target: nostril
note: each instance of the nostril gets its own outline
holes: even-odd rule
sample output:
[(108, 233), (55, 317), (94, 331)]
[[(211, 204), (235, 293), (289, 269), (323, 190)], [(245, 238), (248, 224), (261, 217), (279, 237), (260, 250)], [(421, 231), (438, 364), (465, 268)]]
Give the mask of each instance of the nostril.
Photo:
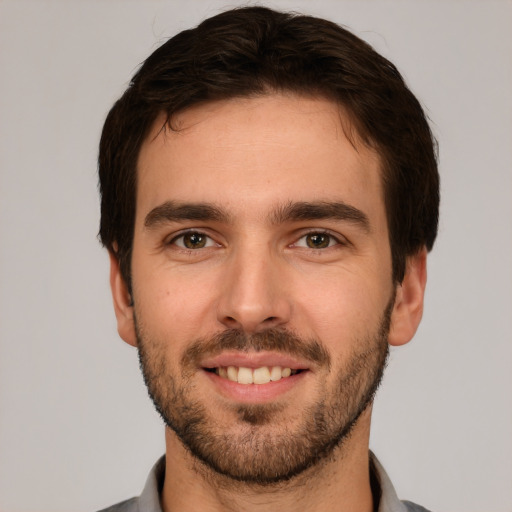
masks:
[(219, 315), (219, 321), (226, 327), (233, 329), (240, 329), (248, 333), (256, 332), (279, 326), (283, 322), (280, 315), (265, 316), (257, 311), (241, 311), (237, 316), (237, 312), (230, 311), (231, 315)]
[(235, 328), (240, 328), (241, 326), (239, 322), (233, 317), (231, 316), (226, 316), (224, 322), (228, 327)]

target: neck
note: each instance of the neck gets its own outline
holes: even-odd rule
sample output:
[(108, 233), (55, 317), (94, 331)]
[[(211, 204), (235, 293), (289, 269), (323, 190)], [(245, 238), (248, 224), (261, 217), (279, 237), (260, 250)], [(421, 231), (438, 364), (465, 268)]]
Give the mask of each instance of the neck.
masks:
[(354, 512), (370, 512), (374, 509), (369, 474), (369, 454), (368, 450), (369, 436), (370, 411), (366, 410), (359, 419), (349, 437), (329, 457), (295, 477), (285, 482), (268, 485), (258, 485), (235, 481), (210, 469), (192, 455), (170, 429), (166, 429), (166, 474), (162, 494), (162, 507), (164, 512), (232, 512), (265, 512), (269, 511), (292, 512), (307, 510), (311, 512), (349, 511)]

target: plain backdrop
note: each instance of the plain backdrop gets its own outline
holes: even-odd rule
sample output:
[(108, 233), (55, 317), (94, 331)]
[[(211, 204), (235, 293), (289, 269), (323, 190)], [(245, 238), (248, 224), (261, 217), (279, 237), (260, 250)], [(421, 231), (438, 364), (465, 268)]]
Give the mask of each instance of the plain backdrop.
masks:
[[(108, 285), (107, 255), (96, 240), (99, 217), (96, 183), (97, 146), (104, 117), (141, 62), (168, 37), (238, 2), (130, 0), (78, 1), (0, 1), (0, 512), (48, 512), (91, 511), (140, 493), (149, 469), (164, 449), (163, 426), (145, 393), (135, 351), (118, 339)], [(438, 512), (511, 512), (512, 508), (512, 5), (511, 1), (371, 1), (266, 1), (267, 5), (323, 16), (349, 27), (395, 63), (426, 108), (439, 143), (442, 196), (440, 235), (429, 262), (429, 277), (424, 320), (413, 343), (393, 351), (386, 377), (376, 400), (371, 445), (392, 477), (399, 495)]]

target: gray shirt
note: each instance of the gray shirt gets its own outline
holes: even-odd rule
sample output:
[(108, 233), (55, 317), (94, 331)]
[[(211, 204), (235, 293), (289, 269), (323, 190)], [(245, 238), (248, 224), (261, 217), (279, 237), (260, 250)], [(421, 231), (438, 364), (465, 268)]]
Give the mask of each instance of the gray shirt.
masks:
[[(162, 488), (165, 474), (165, 456), (163, 456), (153, 467), (148, 477), (144, 488), (141, 495), (127, 500), (99, 512), (162, 512), (160, 501), (160, 492)], [(382, 466), (374, 455), (370, 452), (372, 479), (375, 485), (379, 487), (376, 491), (374, 488), (374, 494), (380, 494), (378, 512), (429, 512), (425, 508), (408, 501), (400, 501), (388, 476)]]

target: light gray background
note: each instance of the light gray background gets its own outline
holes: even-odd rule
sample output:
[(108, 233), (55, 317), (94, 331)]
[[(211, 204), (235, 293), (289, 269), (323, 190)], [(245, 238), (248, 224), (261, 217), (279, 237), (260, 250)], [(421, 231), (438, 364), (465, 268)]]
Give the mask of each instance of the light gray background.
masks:
[[(108, 109), (122, 92), (139, 63), (166, 38), (237, 2), (217, 1), (0, 1), (0, 512), (91, 511), (139, 493), (152, 463), (164, 450), (162, 424), (151, 405), (139, 375), (136, 352), (117, 338), (108, 285), (107, 256), (95, 239), (99, 219), (95, 169), (99, 132)], [(401, 497), (411, 499), (437, 512), (503, 512), (512, 510), (512, 119), (512, 3), (508, 1), (268, 1), (273, 6), (320, 15), (348, 26), (396, 63), (426, 107), (440, 143), (443, 203), (439, 240), (431, 257), (424, 321), (413, 343), (393, 351), (385, 382), (377, 398), (371, 444), (390, 474)]]

